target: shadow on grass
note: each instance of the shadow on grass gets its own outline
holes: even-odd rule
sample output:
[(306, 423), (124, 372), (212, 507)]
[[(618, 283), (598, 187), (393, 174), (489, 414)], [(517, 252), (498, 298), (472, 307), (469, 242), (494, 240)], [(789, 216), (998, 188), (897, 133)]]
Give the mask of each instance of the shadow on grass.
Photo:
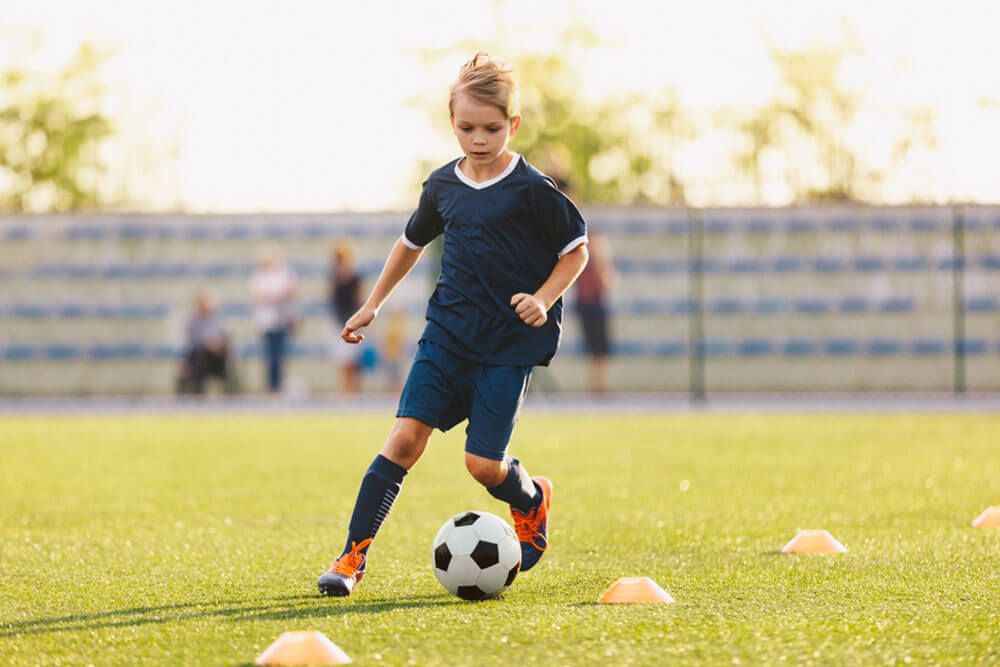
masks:
[(238, 622), (269, 620), (284, 620), (308, 618), (329, 618), (354, 613), (375, 613), (401, 609), (420, 608), (460, 604), (464, 601), (440, 595), (433, 596), (422, 595), (391, 598), (362, 598), (350, 600), (342, 598), (321, 598), (314, 604), (250, 612), (232, 620)]
[(393, 610), (454, 604), (460, 602), (442, 595), (368, 599), (361, 597), (349, 600), (323, 597), (316, 594), (300, 594), (270, 598), (260, 604), (236, 600), (182, 603), (169, 605), (135, 607), (91, 613), (48, 617), (0, 624), (0, 638), (36, 635), (58, 632), (71, 632), (168, 623), (207, 618), (227, 618), (232, 622), (334, 617), (354, 613), (375, 613)]

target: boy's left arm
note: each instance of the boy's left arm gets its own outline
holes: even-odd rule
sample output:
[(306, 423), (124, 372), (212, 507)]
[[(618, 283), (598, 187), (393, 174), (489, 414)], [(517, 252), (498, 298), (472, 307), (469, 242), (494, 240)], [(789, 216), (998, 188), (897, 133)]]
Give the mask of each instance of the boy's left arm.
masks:
[(587, 263), (590, 254), (585, 243), (581, 245), (561, 257), (546, 281), (534, 294), (520, 293), (513, 295), (510, 302), (521, 319), (527, 324), (533, 327), (541, 327), (546, 323), (548, 310), (559, 299), (578, 277)]

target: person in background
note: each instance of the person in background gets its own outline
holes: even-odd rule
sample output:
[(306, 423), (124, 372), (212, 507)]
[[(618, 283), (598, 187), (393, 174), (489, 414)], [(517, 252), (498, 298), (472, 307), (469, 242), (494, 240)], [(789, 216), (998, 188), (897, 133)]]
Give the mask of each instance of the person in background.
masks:
[(297, 283), (294, 273), (285, 263), (280, 251), (275, 247), (269, 246), (262, 251), (258, 265), (250, 279), (250, 289), (254, 302), (254, 321), (261, 335), (266, 357), (266, 385), (270, 393), (277, 393), (282, 389), (283, 367), (289, 338), (295, 326), (295, 306)]
[(331, 267), (328, 279), (328, 291), (327, 300), (332, 322), (332, 333), (331, 354), (340, 371), (342, 392), (355, 393), (359, 390), (359, 354), (357, 349), (340, 344), (340, 332), (347, 321), (361, 306), (361, 278), (356, 267), (356, 248), (354, 242), (343, 240), (333, 244), (331, 255)]
[(406, 361), (406, 351), (404, 347), (406, 330), (406, 319), (404, 313), (398, 309), (393, 311), (389, 314), (388, 323), (382, 346), (382, 360), (385, 376), (385, 390), (391, 392), (399, 392), (402, 388), (402, 376), (403, 366)]
[[(606, 393), (609, 387), (608, 380), (607, 359), (610, 354), (609, 315), (607, 301), (608, 294), (617, 278), (614, 269), (610, 245), (606, 235), (597, 229), (590, 232), (590, 259), (575, 283), (576, 293), (575, 308), (580, 321), (585, 351), (589, 361), (588, 390), (596, 395)], [(550, 174), (560, 191), (568, 197), (574, 197), (573, 188), (563, 166), (566, 162), (566, 157), (552, 154), (544, 158)]]
[(233, 389), (234, 375), (229, 363), (229, 339), (219, 315), (211, 298), (203, 292), (197, 292), (194, 302), (194, 310), (186, 326), (186, 347), (178, 379), (178, 392), (183, 393), (204, 394), (206, 378), (217, 377), (226, 383), (227, 389)]
[(587, 355), (589, 359), (589, 392), (597, 394), (606, 393), (608, 389), (607, 359), (610, 353), (609, 320), (607, 301), (608, 292), (616, 280), (610, 246), (606, 236), (597, 230), (590, 233), (590, 259), (576, 282), (576, 310), (580, 320)]

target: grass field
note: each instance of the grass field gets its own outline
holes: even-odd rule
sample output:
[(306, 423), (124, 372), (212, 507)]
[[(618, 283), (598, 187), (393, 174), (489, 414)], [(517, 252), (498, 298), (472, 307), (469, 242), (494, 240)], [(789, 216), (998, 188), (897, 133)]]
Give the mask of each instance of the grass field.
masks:
[[(435, 435), (427, 455), (408, 477), (399, 501), (371, 551), (368, 578), (351, 599), (320, 598), (314, 583), (341, 545), (360, 477), (392, 423), (384, 416), (0, 418), (0, 662), (29, 665), (244, 664), (285, 630), (320, 629), (360, 664), (478, 665), (990, 662), (1000, 660), (1000, 531), (971, 529), (970, 521), (989, 504), (1000, 504), (1000, 417), (967, 415), (911, 416), (775, 415), (547, 416), (528, 414), (515, 434), (513, 449), (533, 472), (549, 475), (556, 483), (551, 551), (536, 569), (519, 577), (503, 598), (476, 604), (451, 598), (439, 587), (430, 566), (430, 544), (441, 522), (458, 511), (478, 508), (507, 515), (463, 470), (461, 430)], [(599, 606), (594, 600), (610, 582), (626, 575), (650, 575), (677, 599), (673, 605)], [(792, 556), (779, 553), (798, 528), (827, 527), (850, 551), (838, 556)]]

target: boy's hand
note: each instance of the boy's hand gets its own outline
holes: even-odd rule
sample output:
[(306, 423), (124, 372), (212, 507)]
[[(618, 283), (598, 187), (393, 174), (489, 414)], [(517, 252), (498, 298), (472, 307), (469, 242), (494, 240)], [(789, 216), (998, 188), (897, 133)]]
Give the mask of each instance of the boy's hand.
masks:
[(513, 296), (510, 302), (521, 319), (530, 326), (537, 328), (543, 326), (547, 320), (547, 309), (544, 303), (540, 299), (533, 295), (525, 293), (518, 293)]
[(354, 332), (371, 324), (377, 318), (377, 311), (367, 306), (362, 306), (346, 323), (341, 333), (341, 337), (346, 343), (357, 344), (364, 340), (365, 336)]

